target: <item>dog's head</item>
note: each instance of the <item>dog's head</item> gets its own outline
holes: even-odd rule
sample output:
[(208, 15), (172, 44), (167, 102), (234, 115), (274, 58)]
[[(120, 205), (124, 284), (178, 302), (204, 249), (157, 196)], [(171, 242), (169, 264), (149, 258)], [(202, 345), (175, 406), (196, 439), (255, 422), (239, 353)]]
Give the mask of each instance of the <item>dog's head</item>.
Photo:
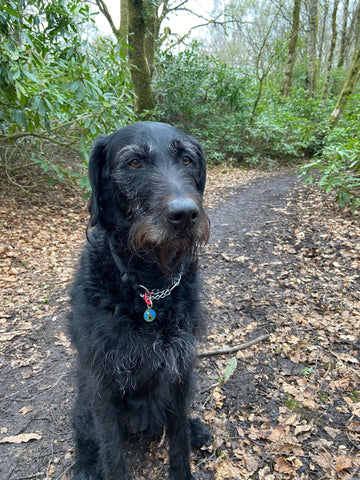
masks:
[(206, 175), (205, 156), (201, 145), (193, 138), (167, 124), (152, 122), (140, 122), (128, 126), (110, 135), (99, 138), (94, 145), (89, 164), (89, 174), (92, 191), (90, 206), (90, 226), (100, 223), (111, 236), (127, 237), (127, 244), (134, 254), (142, 252), (148, 253), (164, 267), (172, 259), (193, 253), (198, 245), (207, 241), (209, 234), (209, 223), (202, 204), (202, 195), (205, 187)]

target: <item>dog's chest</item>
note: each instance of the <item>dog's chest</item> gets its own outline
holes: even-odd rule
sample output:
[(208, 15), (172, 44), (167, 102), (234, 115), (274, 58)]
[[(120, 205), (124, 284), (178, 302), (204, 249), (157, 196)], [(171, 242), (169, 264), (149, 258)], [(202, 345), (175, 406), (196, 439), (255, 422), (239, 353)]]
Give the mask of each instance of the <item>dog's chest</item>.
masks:
[(195, 337), (192, 333), (180, 329), (172, 330), (160, 328), (154, 324), (149, 328), (145, 328), (139, 331), (127, 332), (124, 347), (117, 357), (119, 361), (115, 369), (120, 388), (124, 390), (154, 391), (158, 388), (164, 391), (164, 386), (183, 382), (188, 377), (194, 362), (196, 350)]

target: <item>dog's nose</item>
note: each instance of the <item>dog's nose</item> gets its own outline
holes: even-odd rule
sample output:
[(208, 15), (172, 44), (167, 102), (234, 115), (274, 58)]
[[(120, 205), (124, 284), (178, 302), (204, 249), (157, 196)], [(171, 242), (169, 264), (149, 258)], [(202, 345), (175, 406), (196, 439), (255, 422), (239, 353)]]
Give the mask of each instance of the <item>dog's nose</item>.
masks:
[(199, 213), (199, 209), (195, 201), (190, 198), (181, 198), (172, 200), (168, 203), (167, 214), (167, 218), (170, 224), (174, 227), (178, 229), (188, 229), (192, 227), (198, 219)]

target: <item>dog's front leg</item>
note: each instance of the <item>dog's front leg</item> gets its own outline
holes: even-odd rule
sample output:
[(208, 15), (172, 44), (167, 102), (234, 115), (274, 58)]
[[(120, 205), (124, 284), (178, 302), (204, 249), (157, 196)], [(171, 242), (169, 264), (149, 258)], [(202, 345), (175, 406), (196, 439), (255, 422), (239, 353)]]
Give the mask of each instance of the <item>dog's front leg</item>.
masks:
[(173, 407), (168, 414), (168, 425), (167, 423), (169, 442), (170, 446), (169, 451), (170, 470), (169, 471), (169, 480), (194, 480), (190, 470), (190, 451), (189, 428), (189, 422), (187, 410), (187, 403), (188, 387), (183, 384), (181, 384), (178, 391), (176, 393), (174, 399)]
[(128, 471), (123, 453), (123, 434), (117, 418), (117, 412), (114, 404), (108, 399), (101, 397), (94, 405), (94, 417), (97, 434), (99, 441), (99, 454), (104, 479), (109, 480), (131, 480), (131, 476)]

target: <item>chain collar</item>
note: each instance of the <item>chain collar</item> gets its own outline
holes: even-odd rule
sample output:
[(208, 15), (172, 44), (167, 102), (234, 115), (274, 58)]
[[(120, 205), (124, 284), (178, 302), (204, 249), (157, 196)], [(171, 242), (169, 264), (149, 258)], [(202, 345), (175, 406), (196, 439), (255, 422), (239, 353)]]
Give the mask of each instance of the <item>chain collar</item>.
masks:
[(110, 238), (109, 239), (110, 251), (114, 261), (121, 275), (121, 279), (124, 284), (128, 286), (132, 286), (135, 290), (139, 291), (139, 288), (143, 289), (145, 293), (139, 293), (140, 297), (143, 298), (147, 306), (147, 308), (143, 315), (145, 321), (152, 322), (156, 316), (156, 312), (152, 308), (153, 304), (153, 300), (159, 300), (165, 298), (170, 295), (175, 288), (180, 284), (183, 272), (182, 269), (177, 276), (172, 278), (171, 285), (164, 289), (156, 289), (150, 290), (144, 286), (136, 283), (136, 280), (129, 275), (126, 268), (121, 259), (117, 254)]
[(172, 285), (165, 289), (155, 289), (150, 291), (149, 289), (142, 285), (138, 286), (146, 291), (144, 293), (140, 293), (140, 298), (145, 298), (145, 295), (150, 296), (152, 300), (157, 300), (162, 299), (170, 295), (173, 290), (179, 285), (182, 277), (182, 272), (180, 272), (178, 276), (172, 279)]
[(139, 294), (141, 298), (143, 298), (147, 306), (143, 316), (146, 322), (152, 322), (156, 317), (156, 313), (153, 307), (153, 300), (157, 300), (162, 299), (170, 295), (173, 290), (179, 285), (182, 277), (182, 272), (180, 272), (178, 276), (172, 279), (172, 284), (166, 289), (154, 289), (153, 291), (149, 291), (145, 286), (141, 285), (138, 286), (146, 291)]

